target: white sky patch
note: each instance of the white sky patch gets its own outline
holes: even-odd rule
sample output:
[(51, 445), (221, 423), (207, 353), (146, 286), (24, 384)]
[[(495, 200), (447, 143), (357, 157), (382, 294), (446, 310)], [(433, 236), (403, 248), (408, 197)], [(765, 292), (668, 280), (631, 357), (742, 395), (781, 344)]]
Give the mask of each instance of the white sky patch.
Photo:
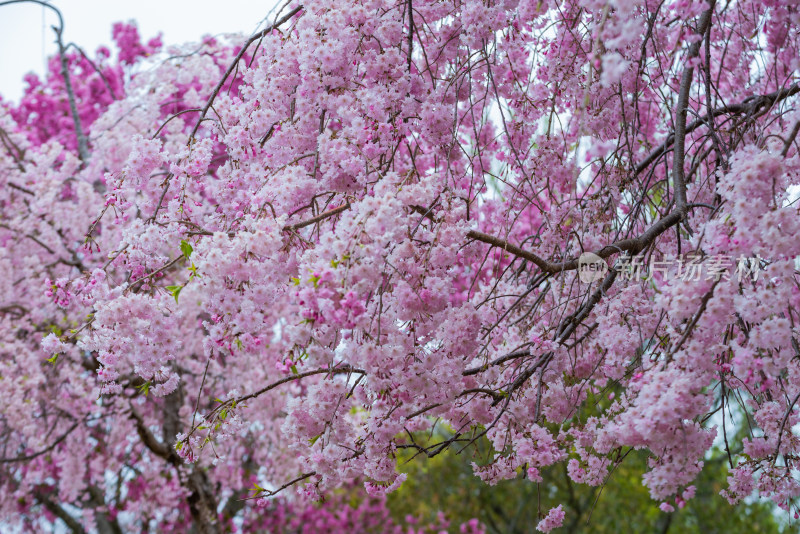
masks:
[[(164, 45), (170, 45), (199, 40), (203, 35), (216, 35), (226, 33), (252, 34), (276, 4), (276, 0), (257, 2), (250, 0), (227, 0), (223, 3), (211, 0), (138, 0), (134, 2), (115, 0), (52, 0), (51, 4), (61, 10), (64, 18), (64, 43), (73, 42), (84, 49), (91, 58), (99, 46), (106, 45), (113, 51), (111, 29), (114, 22), (133, 20), (137, 22), (140, 35), (144, 42), (162, 32)], [(57, 24), (57, 17), (50, 9), (31, 3), (22, 3), (0, 7), (0, 94), (5, 100), (18, 101), (24, 89), (23, 75), (32, 71), (41, 76), (45, 71), (46, 58), (57, 51), (51, 26)]]

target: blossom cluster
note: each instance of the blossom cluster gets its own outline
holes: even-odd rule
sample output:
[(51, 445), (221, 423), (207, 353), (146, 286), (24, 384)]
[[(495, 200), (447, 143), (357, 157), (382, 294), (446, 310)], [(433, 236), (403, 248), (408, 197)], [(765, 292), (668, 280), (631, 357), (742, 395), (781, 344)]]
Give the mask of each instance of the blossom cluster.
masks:
[[(0, 521), (25, 531), (67, 520), (87, 531), (224, 531), (226, 524), (295, 528), (306, 496), (323, 499), (357, 479), (376, 500), (404, 483), (395, 461), (401, 448), (430, 457), (486, 437), (494, 450), (473, 468), (490, 485), (517, 476), (539, 481), (542, 467), (564, 463), (572, 481), (600, 487), (633, 448), (651, 453), (643, 482), (661, 510), (672, 511), (694, 497), (696, 479), (712, 446), (725, 447), (731, 472), (724, 494), (733, 504), (755, 495), (797, 512), (800, 404), (800, 282), (795, 261), (800, 254), (798, 119), (800, 15), (799, 1), (645, 2), (639, 0), (437, 1), (331, 0), (281, 6), (272, 26), (250, 37), (228, 36), (165, 48), (157, 37), (144, 44), (131, 23), (113, 27), (119, 53), (64, 51), (73, 90), (68, 90), (56, 56), (43, 80), (31, 77), (20, 103), (0, 101), (0, 373), (2, 455)], [(579, 258), (587, 252), (617, 266), (590, 284), (580, 283)], [(557, 529), (567, 512), (555, 502), (537, 523), (540, 531)], [(313, 512), (321, 530), (354, 522), (329, 512)], [(269, 508), (292, 507), (293, 520), (264, 519)], [(446, 437), (431, 445), (417, 436), (443, 427)], [(631, 283), (633, 270), (650, 262), (651, 277)], [(297, 491), (282, 505), (269, 498), (279, 490)]]

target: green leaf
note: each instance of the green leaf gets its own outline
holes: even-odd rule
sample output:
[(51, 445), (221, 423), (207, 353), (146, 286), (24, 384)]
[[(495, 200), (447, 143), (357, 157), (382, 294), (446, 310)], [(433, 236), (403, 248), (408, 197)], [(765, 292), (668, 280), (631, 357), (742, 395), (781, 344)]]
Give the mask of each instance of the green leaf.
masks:
[(55, 365), (56, 362), (59, 355), (59, 353), (55, 353), (52, 357), (47, 359), (46, 361), (51, 364), (54, 365)]
[(316, 442), (322, 435), (323, 434), (320, 434), (313, 437), (308, 440), (311, 447), (312, 446), (316, 443)]
[(297, 374), (299, 374), (296, 366), (294, 365), (292, 365), (291, 368), (291, 372), (296, 375)]
[(175, 299), (176, 303), (178, 303), (178, 301), (179, 295), (184, 286), (167, 286), (166, 289), (172, 294)]
[(135, 388), (137, 389), (146, 396), (148, 395), (151, 384), (152, 385), (151, 381), (148, 381), (143, 384)]
[(185, 240), (180, 241), (180, 248), (184, 256), (188, 259), (189, 259), (193, 251), (193, 247)]
[(296, 277), (293, 277), (290, 279), (294, 286), (295, 285), (300, 285), (301, 281), (300, 278)]

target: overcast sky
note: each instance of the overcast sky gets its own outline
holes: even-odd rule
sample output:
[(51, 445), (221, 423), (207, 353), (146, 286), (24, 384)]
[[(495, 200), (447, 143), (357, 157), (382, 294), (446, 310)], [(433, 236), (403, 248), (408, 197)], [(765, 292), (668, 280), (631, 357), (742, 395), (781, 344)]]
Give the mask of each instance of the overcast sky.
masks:
[[(62, 11), (65, 23), (64, 43), (74, 42), (92, 54), (99, 45), (111, 45), (111, 25), (118, 21), (136, 20), (144, 41), (162, 31), (165, 45), (197, 40), (203, 35), (236, 32), (250, 34), (269, 12), (276, 0), (53, 0), (49, 2)], [(47, 56), (56, 52), (52, 27), (58, 19), (50, 10), (31, 3), (0, 6), (0, 93), (7, 99), (18, 101), (24, 86), (22, 76), (30, 70), (40, 74), (44, 71), (44, 61)]]

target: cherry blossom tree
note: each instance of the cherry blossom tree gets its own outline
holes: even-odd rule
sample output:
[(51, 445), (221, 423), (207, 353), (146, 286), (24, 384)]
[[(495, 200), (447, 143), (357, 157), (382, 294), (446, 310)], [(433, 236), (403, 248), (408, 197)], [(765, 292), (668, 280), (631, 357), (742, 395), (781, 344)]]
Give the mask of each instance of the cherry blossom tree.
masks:
[[(64, 21), (55, 29), (59, 50), (44, 81), (31, 76), (21, 103), (0, 102), (0, 394), (2, 521), (31, 532), (59, 522), (75, 532), (140, 530), (217, 532), (259, 523), (281, 489), (318, 499), (357, 478), (376, 497), (402, 485), (394, 457), (401, 448), (430, 457), (489, 439), (495, 453), (473, 469), (487, 484), (518, 476), (539, 482), (541, 468), (564, 462), (572, 482), (601, 486), (633, 449), (650, 454), (643, 482), (664, 511), (690, 501), (706, 454), (716, 442), (725, 449), (730, 476), (723, 494), (734, 504), (754, 494), (797, 513), (800, 395), (798, 240), (800, 19), (799, 0), (450, 0), (331, 0), (279, 6), (264, 29), (247, 38), (228, 36), (164, 48), (158, 37), (144, 44), (130, 23), (113, 27), (118, 54), (101, 49), (93, 56), (61, 39)], [(563, 507), (542, 511), (538, 529), (547, 533), (566, 520)], [(437, 428), (447, 428), (446, 439), (423, 440)]]

